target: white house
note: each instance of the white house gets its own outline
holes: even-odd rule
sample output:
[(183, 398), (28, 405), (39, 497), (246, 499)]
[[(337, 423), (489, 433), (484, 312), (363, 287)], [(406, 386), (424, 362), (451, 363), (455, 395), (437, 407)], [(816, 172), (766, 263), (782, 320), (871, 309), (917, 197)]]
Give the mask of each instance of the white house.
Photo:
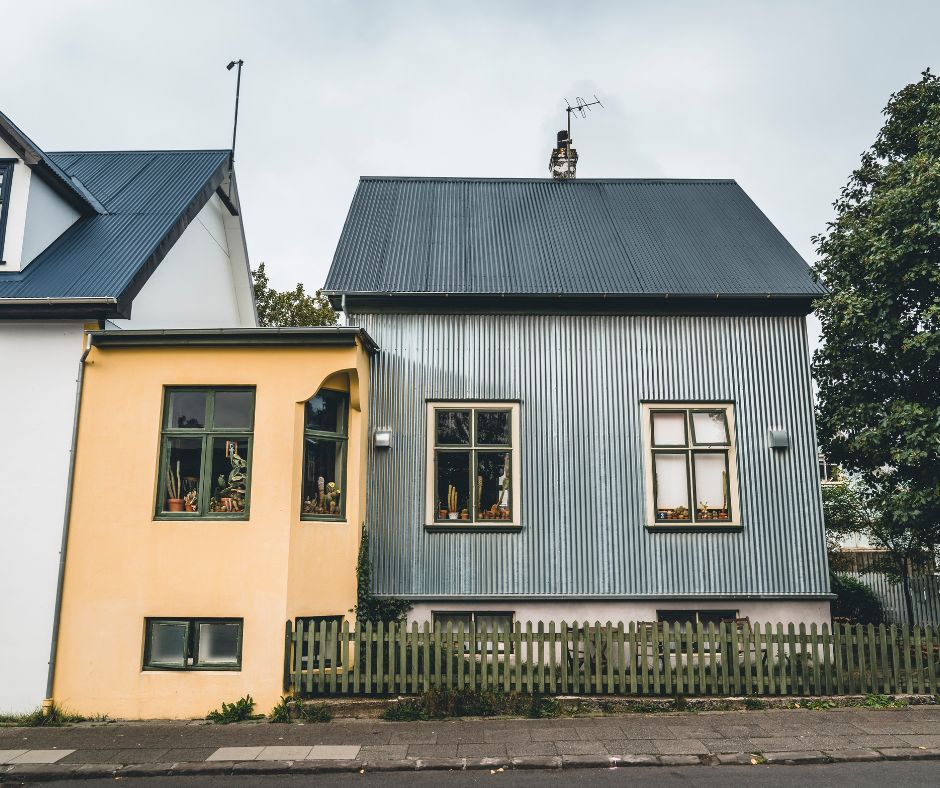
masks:
[(4, 469), (0, 474), (0, 711), (30, 709), (45, 699), (49, 654), (56, 627), (57, 594), (75, 412), (81, 389), (79, 360), (85, 350), (84, 329), (238, 327), (256, 326), (257, 321), (237, 189), (229, 150), (68, 152), (45, 153), (0, 112), (0, 437)]

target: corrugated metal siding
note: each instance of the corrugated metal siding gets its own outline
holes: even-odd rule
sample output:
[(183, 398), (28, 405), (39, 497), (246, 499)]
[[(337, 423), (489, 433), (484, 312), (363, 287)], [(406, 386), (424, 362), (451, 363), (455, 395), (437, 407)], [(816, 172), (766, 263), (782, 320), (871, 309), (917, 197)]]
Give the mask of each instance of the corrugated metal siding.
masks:
[(228, 159), (228, 151), (144, 151), (140, 152), (74, 153), (48, 154), (69, 176), (75, 176), (104, 206), (109, 213), (81, 218), (25, 268), (23, 272), (0, 274), (0, 298), (50, 298), (119, 296), (191, 203)]
[[(354, 316), (383, 349), (372, 361), (371, 426), (394, 429), (394, 449), (370, 454), (368, 515), (378, 593), (411, 596), (539, 596), (804, 595), (829, 593), (804, 323), (800, 317), (584, 316), (376, 314)], [(522, 533), (425, 533), (426, 399), (520, 399)], [(737, 533), (649, 533), (645, 528), (644, 458), (640, 418), (642, 400), (732, 400), (735, 404), (740, 492), (744, 529)], [(775, 425), (789, 430), (790, 450), (776, 453), (767, 448), (767, 429)]]
[(646, 180), (521, 180), (362, 178), (352, 203), (325, 287), (333, 292), (561, 294), (818, 294), (825, 291), (813, 281), (802, 258), (734, 181)]

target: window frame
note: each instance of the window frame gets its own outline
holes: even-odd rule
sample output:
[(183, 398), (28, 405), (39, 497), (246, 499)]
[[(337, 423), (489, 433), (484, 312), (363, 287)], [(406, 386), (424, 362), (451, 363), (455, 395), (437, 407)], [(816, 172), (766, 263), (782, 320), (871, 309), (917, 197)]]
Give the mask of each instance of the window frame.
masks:
[[(521, 476), (520, 403), (514, 400), (427, 400), (426, 429), (426, 454), (425, 531), (470, 532), (519, 531), (523, 526), (521, 500), (519, 493)], [(439, 520), (436, 515), (437, 491), (437, 455), (439, 451), (456, 451), (467, 452), (470, 456), (470, 472), (469, 487), (471, 494), (475, 495), (472, 480), (475, 475), (477, 453), (510, 453), (510, 520), (477, 520), (476, 500), (470, 508), (468, 520)], [(468, 444), (438, 444), (436, 438), (436, 411), (457, 411), (470, 410), (470, 439)], [(476, 444), (476, 411), (506, 411), (509, 415), (510, 445)]]
[[(327, 386), (321, 386), (314, 395), (303, 403), (303, 427), (301, 461), (301, 476), (299, 509), (301, 521), (346, 522), (346, 509), (348, 466), (348, 447), (350, 411), (350, 397), (348, 391), (333, 389)], [(306, 442), (308, 438), (318, 438), (335, 442), (341, 447), (342, 453), (340, 478), (337, 482), (340, 488), (340, 512), (334, 515), (311, 513), (304, 513), (303, 509), (304, 499), (304, 491), (303, 476), (306, 464)], [(327, 390), (333, 393), (341, 395), (344, 409), (342, 413), (342, 424), (343, 432), (332, 432), (307, 428), (306, 423), (306, 404), (323, 390)]]
[(0, 264), (5, 263), (3, 255), (5, 246), (5, 236), (9, 210), (9, 202), (12, 189), (12, 183), (15, 167), (18, 162), (18, 159), (10, 159), (0, 158), (0, 171), (4, 176), (0, 185)]
[[(149, 616), (144, 618), (144, 641), (142, 657), (142, 671), (166, 671), (177, 672), (200, 671), (214, 671), (237, 672), (242, 670), (244, 631), (244, 618), (210, 617), (175, 617)], [(217, 663), (200, 664), (197, 662), (199, 651), (199, 630), (201, 624), (226, 624), (239, 626), (236, 644), (236, 660), (235, 664)], [(151, 662), (153, 624), (178, 624), (183, 623), (187, 625), (187, 634), (186, 653), (184, 657), (184, 665), (155, 664)]]
[[(703, 401), (642, 402), (643, 423), (642, 428), (645, 456), (647, 514), (646, 527), (651, 530), (727, 531), (742, 529), (740, 493), (737, 475), (737, 446), (734, 403), (729, 401), (701, 402)], [(695, 472), (695, 456), (700, 454), (724, 454), (725, 461), (728, 520), (698, 519), (697, 508), (697, 480)], [(658, 519), (657, 512), (658, 483), (655, 458), (659, 454), (684, 455), (686, 462), (686, 480), (689, 509), (689, 519)], [(682, 412), (685, 418), (685, 446), (653, 444), (654, 431), (653, 420), (656, 414)], [(695, 438), (694, 413), (723, 412), (727, 441), (720, 443), (697, 443)]]
[[(304, 632), (307, 633), (310, 622), (316, 622), (318, 632), (321, 621), (327, 624), (325, 631), (329, 633), (329, 623), (337, 622), (337, 639), (335, 643), (336, 654), (338, 661), (335, 665), (329, 653), (324, 654), (324, 668), (345, 668), (345, 662), (341, 641), (343, 629), (343, 623), (347, 620), (343, 614), (332, 614), (330, 615), (320, 615), (298, 616), (294, 617), (294, 631), (298, 630), (300, 622), (304, 622)], [(318, 671), (320, 665), (318, 648), (314, 648), (314, 654), (305, 653), (310, 641), (306, 636), (301, 645), (301, 664), (309, 670)], [(318, 646), (319, 642), (313, 645)]]
[[(433, 633), (439, 623), (441, 635), (446, 637), (446, 624), (439, 622), (438, 617), (469, 617), (470, 625), (465, 630), (464, 635), (469, 634), (470, 628), (475, 627), (478, 635), (481, 631), (478, 626), (478, 617), (503, 618), (509, 618), (509, 627), (505, 632), (505, 639), (503, 643), (499, 643), (497, 653), (503, 653), (508, 649), (509, 653), (513, 653), (513, 643), (512, 639), (517, 622), (514, 610), (431, 610), (431, 628)], [(465, 639), (463, 646), (465, 655), (470, 653), (470, 642)], [(458, 626), (454, 626), (452, 632), (455, 637), (459, 634)], [(492, 642), (487, 647), (487, 654), (493, 654)]]
[[(257, 393), (255, 385), (193, 386), (164, 386), (159, 438), (154, 520), (169, 521), (203, 521), (207, 520), (226, 521), (235, 520), (242, 521), (250, 519), (251, 489), (253, 457), (255, 416)], [(245, 506), (243, 512), (209, 512), (208, 508), (213, 483), (211, 466), (212, 458), (211, 446), (215, 439), (228, 437), (244, 438), (248, 447), (245, 484)], [(166, 499), (166, 472), (169, 461), (169, 447), (171, 439), (188, 437), (201, 439), (200, 477), (196, 512), (163, 512), (163, 504)], [(214, 422), (215, 395), (220, 392), (250, 392), (252, 396), (250, 426), (246, 428), (215, 428)], [(167, 427), (172, 394), (188, 392), (207, 393), (203, 428)]]

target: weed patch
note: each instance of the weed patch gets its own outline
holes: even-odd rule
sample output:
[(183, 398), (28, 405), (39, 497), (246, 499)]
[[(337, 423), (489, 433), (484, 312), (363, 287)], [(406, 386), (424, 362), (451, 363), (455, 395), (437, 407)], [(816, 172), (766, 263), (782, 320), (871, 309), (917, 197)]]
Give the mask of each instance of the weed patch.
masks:
[(264, 715), (253, 715), (255, 702), (249, 694), (232, 703), (222, 703), (220, 708), (211, 711), (207, 714), (206, 719), (216, 724), (228, 724), (240, 722), (252, 719), (261, 719)]
[(59, 727), (85, 721), (85, 717), (68, 711), (54, 702), (45, 713), (39, 708), (24, 714), (0, 715), (0, 726), (8, 727)]

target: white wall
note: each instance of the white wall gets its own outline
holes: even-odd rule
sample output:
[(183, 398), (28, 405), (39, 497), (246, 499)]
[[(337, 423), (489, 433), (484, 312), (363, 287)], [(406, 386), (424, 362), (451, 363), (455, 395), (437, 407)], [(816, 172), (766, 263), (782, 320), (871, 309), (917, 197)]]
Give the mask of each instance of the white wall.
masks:
[(250, 297), (246, 308), (243, 292), (250, 291), (250, 279), (241, 246), (242, 239), (226, 229), (225, 208), (217, 196), (213, 196), (193, 220), (133, 301), (130, 320), (114, 320), (116, 327), (127, 329), (223, 327), (255, 326), (255, 317), (250, 308)]
[(521, 599), (517, 602), (476, 602), (472, 603), (456, 601), (418, 602), (408, 614), (408, 623), (431, 621), (433, 612), (480, 611), (512, 611), (516, 621), (573, 622), (646, 622), (657, 621), (657, 610), (736, 610), (741, 617), (748, 617), (752, 623), (831, 623), (829, 602), (824, 600), (803, 601), (799, 600), (620, 600), (542, 601)]
[(14, 164), (12, 183), (9, 195), (6, 230), (2, 256), (3, 265), (0, 265), (0, 271), (19, 271), (20, 266), (31, 176), (31, 170), (18, 157), (14, 150), (8, 146), (4, 140), (0, 139), (0, 159), (16, 159), (18, 163)]
[(79, 218), (80, 213), (60, 197), (40, 178), (31, 176), (20, 263), (20, 267), (24, 268), (37, 256), (52, 243)]
[(82, 351), (82, 324), (78, 322), (0, 322), (0, 455), (4, 459), (0, 475), (0, 711), (26, 711), (39, 705), (45, 694), (72, 431), (78, 362)]

